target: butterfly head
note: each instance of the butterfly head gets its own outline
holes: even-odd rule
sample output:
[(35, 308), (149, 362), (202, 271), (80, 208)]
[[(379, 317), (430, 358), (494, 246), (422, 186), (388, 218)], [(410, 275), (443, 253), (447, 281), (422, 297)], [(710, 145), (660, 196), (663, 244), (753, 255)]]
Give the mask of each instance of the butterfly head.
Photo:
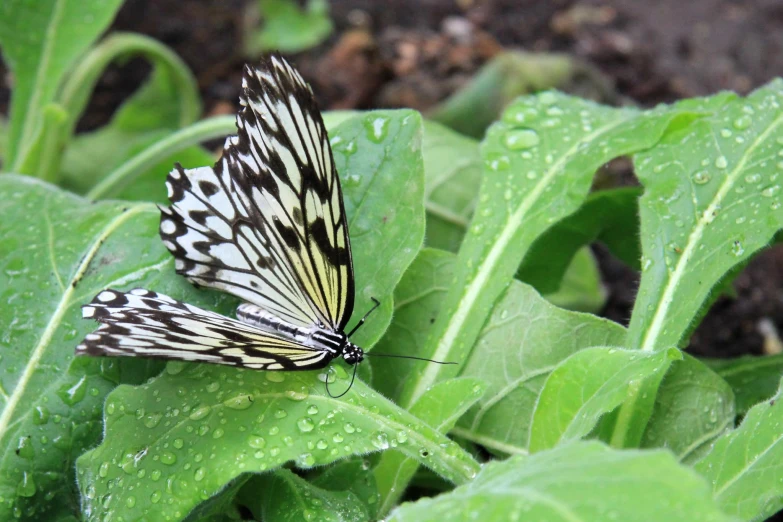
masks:
[(343, 349), (342, 356), (346, 362), (351, 365), (354, 365), (363, 361), (364, 357), (364, 353), (362, 349), (354, 344), (347, 341)]

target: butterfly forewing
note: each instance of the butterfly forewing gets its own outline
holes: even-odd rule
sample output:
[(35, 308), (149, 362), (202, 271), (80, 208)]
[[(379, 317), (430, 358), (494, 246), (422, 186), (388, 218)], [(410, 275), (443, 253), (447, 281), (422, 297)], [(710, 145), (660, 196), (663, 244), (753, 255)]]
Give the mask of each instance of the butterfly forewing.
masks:
[(228, 318), (144, 289), (136, 289), (126, 293), (106, 289), (96, 296), (91, 303), (83, 307), (83, 316), (104, 323), (93, 333), (88, 335), (77, 348), (77, 354), (120, 356), (136, 356), (191, 361), (208, 362), (268, 370), (305, 370), (325, 367), (332, 358), (330, 352), (306, 346), (274, 332), (267, 332), (239, 321)]
[(321, 325), (335, 331), (342, 331), (353, 310), (354, 288), (349, 239), (340, 186), (325, 127), (310, 90), (297, 72), (279, 56), (266, 57), (258, 69), (246, 68), (243, 80), (242, 108), (237, 117), (238, 134), (226, 141), (222, 157), (214, 167), (172, 171), (166, 180), (172, 207), (162, 210), (160, 231), (164, 242), (176, 258), (177, 270), (195, 283), (232, 293), (293, 324), (300, 326)]

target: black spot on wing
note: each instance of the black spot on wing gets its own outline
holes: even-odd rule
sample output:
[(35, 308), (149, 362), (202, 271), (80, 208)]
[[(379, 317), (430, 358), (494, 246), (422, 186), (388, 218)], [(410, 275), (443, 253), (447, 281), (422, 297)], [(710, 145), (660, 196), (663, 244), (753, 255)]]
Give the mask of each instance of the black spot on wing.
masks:
[(289, 227), (288, 227), (279, 220), (275, 219), (274, 223), (277, 231), (284, 241), (289, 248), (297, 252), (301, 251), (300, 250), (300, 244), (299, 239), (295, 230)]
[(198, 182), (199, 187), (204, 194), (208, 197), (212, 196), (219, 192), (220, 188), (215, 184), (209, 181), (202, 180)]

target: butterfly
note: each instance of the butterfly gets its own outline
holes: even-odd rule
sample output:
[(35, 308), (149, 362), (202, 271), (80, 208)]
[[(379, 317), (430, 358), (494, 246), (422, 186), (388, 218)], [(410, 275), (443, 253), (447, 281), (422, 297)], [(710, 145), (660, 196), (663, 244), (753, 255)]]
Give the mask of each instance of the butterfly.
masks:
[(235, 320), (142, 288), (124, 292), (106, 289), (81, 309), (83, 317), (103, 323), (76, 348), (76, 353), (98, 356), (134, 356), (214, 363), (261, 370), (310, 370), (324, 368), (337, 357), (354, 366), (364, 359), (364, 350), (347, 340), (380, 303), (373, 298), (375, 304), (348, 335), (344, 331), (354, 309), (355, 286), (348, 227), (341, 188), (325, 126), (309, 86), (286, 60), (275, 53), (262, 58), (259, 67), (244, 67), (236, 134), (226, 140), (220, 160), (213, 166), (185, 170), (178, 164), (165, 180), (171, 207), (161, 207), (160, 236), (175, 259), (175, 270), (194, 284), (227, 292), (244, 300), (237, 309)]

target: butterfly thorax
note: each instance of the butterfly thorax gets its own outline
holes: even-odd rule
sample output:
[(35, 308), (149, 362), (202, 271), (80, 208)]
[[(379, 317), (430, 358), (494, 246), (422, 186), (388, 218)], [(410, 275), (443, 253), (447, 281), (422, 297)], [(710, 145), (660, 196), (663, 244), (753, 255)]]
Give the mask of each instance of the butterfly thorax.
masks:
[(278, 334), (290, 340), (312, 348), (329, 351), (333, 358), (342, 356), (348, 364), (355, 364), (363, 360), (363, 350), (348, 341), (345, 333), (314, 325), (305, 327), (292, 324), (257, 306), (249, 303), (241, 303), (237, 310), (237, 318), (243, 322), (273, 334)]

